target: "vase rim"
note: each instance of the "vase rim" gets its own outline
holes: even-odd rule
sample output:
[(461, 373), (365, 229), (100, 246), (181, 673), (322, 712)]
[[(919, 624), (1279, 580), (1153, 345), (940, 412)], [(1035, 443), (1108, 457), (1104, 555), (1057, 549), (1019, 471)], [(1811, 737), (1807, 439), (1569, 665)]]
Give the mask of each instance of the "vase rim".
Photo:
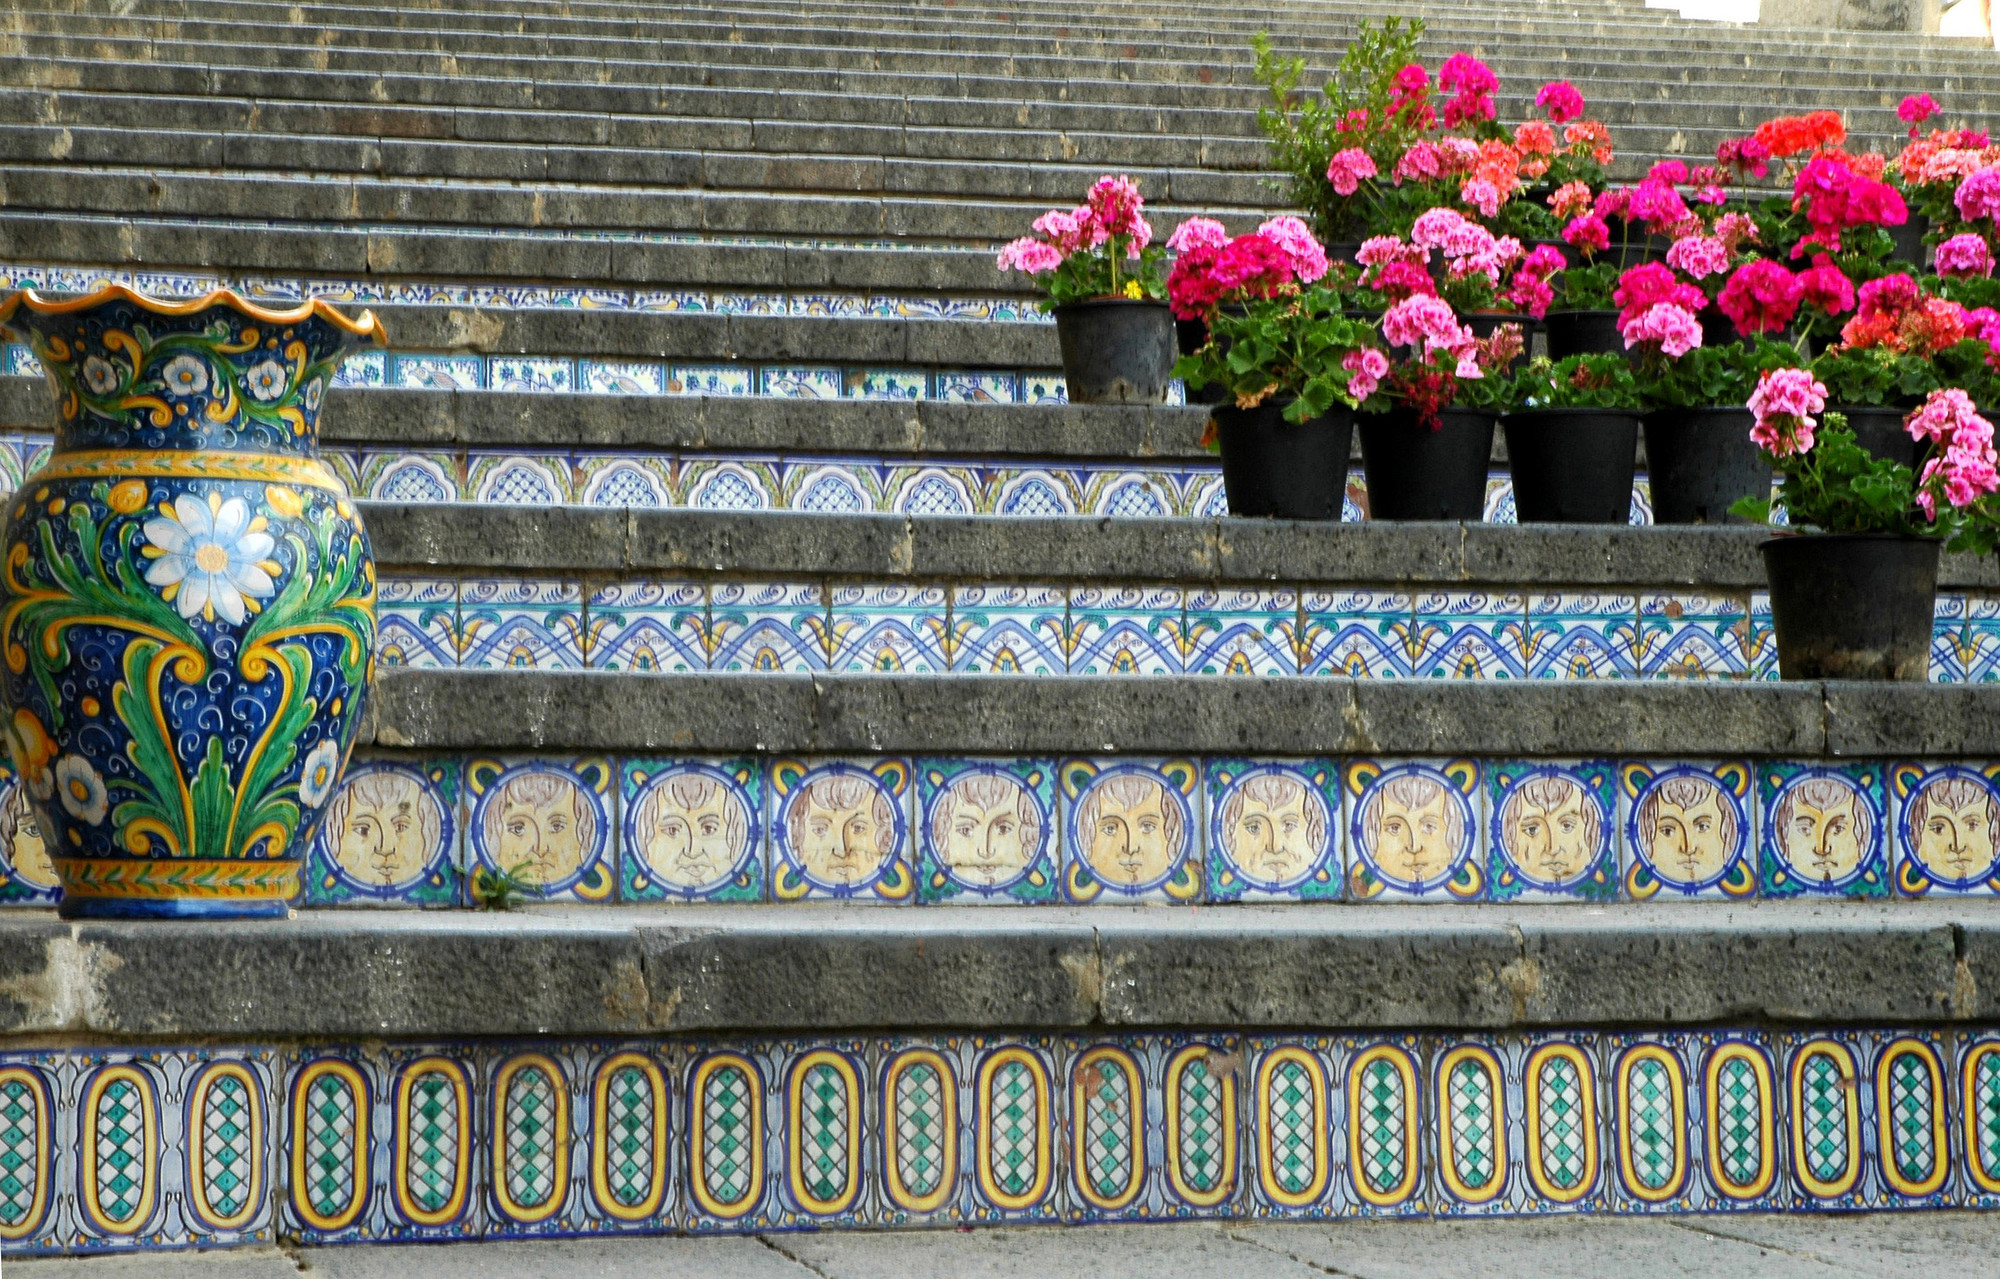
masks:
[(297, 324), (317, 317), (356, 337), (373, 340), (378, 346), (388, 347), (386, 328), (372, 310), (364, 310), (357, 320), (348, 316), (323, 299), (314, 298), (290, 310), (266, 307), (250, 301), (228, 287), (213, 289), (195, 299), (181, 301), (157, 298), (118, 283), (110, 283), (84, 296), (59, 300), (44, 297), (32, 288), (17, 290), (0, 299), (0, 326), (8, 325), (21, 305), (40, 315), (60, 315), (82, 311), (114, 301), (127, 301), (150, 313), (166, 316), (184, 316), (222, 305), (265, 324)]

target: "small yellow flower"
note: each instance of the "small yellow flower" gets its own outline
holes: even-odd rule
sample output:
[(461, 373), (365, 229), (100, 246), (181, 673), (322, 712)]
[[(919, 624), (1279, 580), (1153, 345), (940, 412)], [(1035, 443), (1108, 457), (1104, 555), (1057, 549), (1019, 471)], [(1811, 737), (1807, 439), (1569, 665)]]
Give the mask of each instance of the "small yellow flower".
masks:
[(135, 479), (121, 482), (111, 488), (106, 500), (111, 509), (126, 516), (134, 513), (146, 506), (149, 494), (146, 482)]
[(1144, 292), (1139, 282), (1135, 280), (1127, 281), (1124, 291), (1126, 296), (1133, 300), (1139, 300), (1143, 298)]
[(289, 487), (280, 485), (271, 485), (266, 488), (265, 494), (268, 504), (284, 517), (295, 519), (302, 514), (304, 503), (303, 497), (295, 490)]

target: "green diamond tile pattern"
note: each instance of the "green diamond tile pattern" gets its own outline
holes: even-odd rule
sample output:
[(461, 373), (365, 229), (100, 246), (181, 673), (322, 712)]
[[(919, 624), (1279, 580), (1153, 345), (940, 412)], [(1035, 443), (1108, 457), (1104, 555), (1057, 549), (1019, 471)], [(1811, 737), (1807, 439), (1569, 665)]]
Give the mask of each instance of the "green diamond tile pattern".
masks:
[(1225, 1166), (1223, 1092), (1221, 1083), (1210, 1075), (1206, 1060), (1195, 1060), (1181, 1070), (1177, 1084), (1179, 1115), (1178, 1148), (1175, 1153), (1182, 1183), (1197, 1194), (1209, 1194), (1220, 1185)]
[(1803, 1127), (1805, 1160), (1808, 1172), (1817, 1182), (1828, 1183), (1838, 1181), (1846, 1173), (1851, 1155), (1848, 1146), (1846, 1129), (1848, 1100), (1839, 1067), (1831, 1055), (1821, 1052), (1810, 1055), (1803, 1072), (1802, 1113), (1797, 1120)]
[(1552, 1186), (1565, 1192), (1581, 1186), (1586, 1170), (1586, 1135), (1582, 1127), (1583, 1082), (1575, 1063), (1566, 1057), (1550, 1056), (1543, 1064), (1536, 1081), (1540, 1122), (1540, 1157), (1543, 1175)]
[(356, 1098), (348, 1081), (332, 1074), (321, 1074), (310, 1083), (305, 1111), (305, 1142), (304, 1161), (307, 1171), (307, 1201), (322, 1218), (339, 1215), (351, 1205), (353, 1190), (350, 1173), (355, 1153)]
[(825, 1203), (844, 1196), (852, 1176), (848, 1150), (851, 1117), (849, 1092), (841, 1075), (832, 1065), (821, 1063), (806, 1070), (802, 1084), (800, 1127), (801, 1139), (802, 1179), (810, 1196)]
[(632, 1208), (644, 1203), (653, 1190), (653, 1160), (655, 1112), (654, 1092), (647, 1074), (636, 1066), (623, 1066), (614, 1071), (606, 1086), (606, 1178), (613, 1200), (623, 1208)]
[(1084, 1125), (1084, 1171), (1097, 1195), (1106, 1199), (1120, 1194), (1130, 1182), (1134, 1160), (1132, 1116), (1135, 1106), (1126, 1072), (1112, 1061), (1100, 1060), (1087, 1072)]
[(930, 1062), (918, 1062), (901, 1071), (897, 1079), (895, 1103), (897, 1120), (896, 1156), (898, 1179), (910, 1194), (921, 1199), (937, 1192), (944, 1175), (944, 1094), (941, 1074)]
[(1764, 1103), (1759, 1077), (1754, 1064), (1740, 1057), (1730, 1057), (1717, 1070), (1717, 1114), (1712, 1118), (1717, 1127), (1717, 1152), (1724, 1176), (1733, 1186), (1749, 1186), (1761, 1178), (1763, 1170), (1762, 1112)]
[(555, 1130), (556, 1086), (543, 1066), (529, 1065), (517, 1072), (510, 1082), (503, 1124), (504, 1139), (503, 1150), (508, 1199), (523, 1209), (537, 1209), (548, 1203), (558, 1189), (555, 1183), (556, 1145), (564, 1136)]
[(201, 1158), (204, 1196), (213, 1211), (222, 1218), (233, 1218), (242, 1211), (248, 1200), (254, 1154), (250, 1134), (251, 1097), (242, 1080), (231, 1074), (218, 1077), (207, 1091)]
[(989, 1173), (996, 1185), (1008, 1196), (1024, 1195), (1033, 1187), (1038, 1176), (1036, 1119), (1039, 1106), (1035, 1076), (1025, 1063), (1010, 1060), (1002, 1063), (993, 1075)]
[(751, 1084), (742, 1067), (726, 1063), (709, 1074), (704, 1092), (702, 1122), (704, 1186), (712, 1199), (723, 1205), (741, 1204), (751, 1192), (753, 1118), (751, 1114)]
[(1360, 1147), (1363, 1176), (1369, 1188), (1378, 1194), (1388, 1194), (1402, 1181), (1409, 1153), (1406, 1148), (1406, 1115), (1410, 1099), (1406, 1096), (1401, 1073), (1388, 1061), (1379, 1058), (1368, 1063), (1364, 1070), (1359, 1093), (1361, 1112), (1356, 1121), (1360, 1126)]
[(451, 1079), (442, 1071), (430, 1069), (417, 1078), (411, 1089), (410, 1148), (404, 1172), (408, 1197), (425, 1213), (438, 1213), (450, 1203), (456, 1188), (458, 1150), (463, 1137), (456, 1090)]
[(1279, 1062), (1271, 1072), (1268, 1103), (1273, 1181), (1288, 1194), (1299, 1194), (1309, 1189), (1316, 1177), (1316, 1131), (1319, 1109), (1310, 1072), (1303, 1063), (1288, 1059)]
[(1934, 1143), (1932, 1116), (1935, 1100), (1929, 1069), (1918, 1053), (1906, 1050), (1895, 1057), (1889, 1065), (1889, 1095), (1894, 1164), (1905, 1181), (1921, 1182), (1930, 1178), (1935, 1169), (1938, 1155)]
[(24, 1080), (15, 1077), (0, 1084), (0, 1226), (21, 1227), (33, 1209), (39, 1187), (40, 1170), (37, 1155), (39, 1139), (39, 1108), (34, 1088)]
[(1975, 1109), (1975, 1126), (1980, 1170), (1989, 1180), (2000, 1179), (2000, 1053), (1989, 1053), (1981, 1057), (1974, 1072), (1973, 1095), (1969, 1102)]
[(1656, 1059), (1644, 1058), (1634, 1063), (1627, 1074), (1628, 1139), (1634, 1176), (1645, 1190), (1658, 1191), (1667, 1187), (1672, 1179), (1677, 1161), (1680, 1135), (1674, 1128), (1674, 1100), (1668, 1068)]
[(1481, 1190), (1490, 1184), (1497, 1171), (1496, 1148), (1496, 1102), (1491, 1074), (1481, 1062), (1463, 1059), (1454, 1065), (1447, 1086), (1448, 1119), (1454, 1166), (1459, 1181), (1469, 1190)]
[(145, 1141), (143, 1099), (138, 1085), (121, 1077), (110, 1082), (99, 1095), (97, 1106), (96, 1174), (97, 1186), (97, 1207), (101, 1215), (111, 1222), (127, 1223), (137, 1211), (143, 1194), (146, 1171), (143, 1167)]

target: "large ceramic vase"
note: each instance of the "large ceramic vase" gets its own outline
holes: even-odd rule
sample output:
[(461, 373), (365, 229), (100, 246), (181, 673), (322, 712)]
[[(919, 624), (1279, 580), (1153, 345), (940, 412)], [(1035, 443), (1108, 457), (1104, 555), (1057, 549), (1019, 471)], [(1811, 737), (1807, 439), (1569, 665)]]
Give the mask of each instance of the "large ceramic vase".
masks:
[(386, 340), (372, 313), (353, 322), (319, 302), (290, 311), (258, 308), (223, 290), (193, 302), (158, 301), (116, 285), (75, 301), (49, 301), (27, 291), (0, 300), (0, 325), (26, 335), (52, 383), (57, 401), (53, 457), (24, 483), (7, 510), (0, 589), (0, 708), (13, 765), (36, 806), (69, 917), (284, 916), (298, 891), (300, 862), (348, 758), (373, 672), (375, 575), (366, 537), (341, 482), (316, 455), (317, 418), (337, 364), (362, 342)]

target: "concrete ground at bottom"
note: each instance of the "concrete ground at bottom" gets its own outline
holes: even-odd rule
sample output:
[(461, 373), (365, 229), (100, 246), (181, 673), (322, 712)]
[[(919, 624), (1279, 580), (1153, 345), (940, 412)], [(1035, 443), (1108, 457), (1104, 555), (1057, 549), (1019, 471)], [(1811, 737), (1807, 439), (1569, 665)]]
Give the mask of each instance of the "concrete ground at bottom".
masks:
[(1225, 1279), (1543, 1279), (1558, 1275), (1587, 1275), (1597, 1279), (1740, 1279), (1983, 1279), (2000, 1276), (2000, 1213), (1925, 1212), (1894, 1215), (1527, 1219), (1435, 1222), (1231, 1223), (768, 1235), (730, 1238), (660, 1238), (279, 1250), (4, 1261), (0, 1274), (12, 1279), (278, 1279), (308, 1274), (327, 1279), (740, 1279), (1031, 1279), (1088, 1274), (1089, 1279)]

